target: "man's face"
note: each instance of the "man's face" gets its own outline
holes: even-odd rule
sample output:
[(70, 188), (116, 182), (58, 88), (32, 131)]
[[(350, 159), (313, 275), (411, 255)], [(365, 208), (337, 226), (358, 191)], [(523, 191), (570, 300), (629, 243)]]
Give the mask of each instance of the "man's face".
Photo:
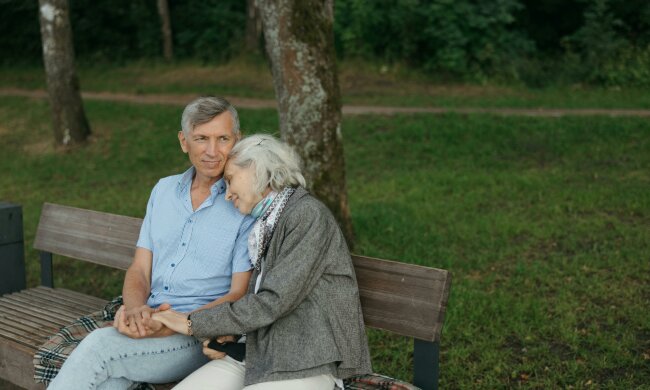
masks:
[(190, 160), (196, 171), (196, 178), (200, 180), (206, 180), (213, 182), (221, 178), (224, 168), (227, 156), (237, 140), (237, 138), (233, 132), (233, 123), (231, 114), (227, 111), (220, 114), (208, 122), (197, 126), (191, 131), (187, 138), (181, 130), (178, 135), (182, 150), (189, 155)]

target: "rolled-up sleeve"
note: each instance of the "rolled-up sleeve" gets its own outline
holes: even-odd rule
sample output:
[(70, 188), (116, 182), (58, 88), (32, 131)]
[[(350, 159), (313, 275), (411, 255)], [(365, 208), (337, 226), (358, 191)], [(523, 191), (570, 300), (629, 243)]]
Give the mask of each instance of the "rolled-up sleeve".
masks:
[(153, 245), (153, 241), (151, 235), (151, 220), (153, 213), (153, 207), (157, 190), (159, 182), (152, 190), (147, 206), (147, 210), (140, 231), (139, 237), (136, 246), (142, 248), (147, 249), (153, 252), (154, 250)]

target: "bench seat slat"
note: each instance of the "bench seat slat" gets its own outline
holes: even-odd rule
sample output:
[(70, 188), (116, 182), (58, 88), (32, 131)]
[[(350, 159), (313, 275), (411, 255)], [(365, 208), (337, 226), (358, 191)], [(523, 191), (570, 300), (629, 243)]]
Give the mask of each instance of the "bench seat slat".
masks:
[(11, 303), (0, 301), (0, 310), (8, 313), (8, 315), (13, 317), (27, 319), (44, 327), (51, 326), (58, 330), (61, 327), (66, 324), (58, 319), (54, 321), (50, 318), (43, 318), (42, 314), (38, 313), (35, 313), (28, 308), (25, 308), (22, 306)]
[(51, 293), (57, 296), (63, 297), (75, 301), (83, 302), (94, 307), (103, 307), (107, 302), (106, 300), (74, 291), (62, 288), (53, 288), (42, 286), (39, 286), (32, 289), (34, 290), (43, 291), (47, 293)]
[(3, 297), (0, 301), (0, 309), (5, 310), (12, 312), (20, 313), (20, 315), (30, 316), (34, 321), (42, 321), (45, 323), (51, 323), (56, 325), (60, 327), (66, 325), (68, 321), (63, 320), (59, 317), (54, 317), (50, 315), (37, 311), (30, 307), (25, 307), (23, 304), (12, 301), (6, 300)]
[(34, 310), (46, 314), (64, 319), (68, 321), (72, 321), (82, 315), (87, 314), (84, 311), (69, 309), (58, 304), (51, 304), (46, 301), (32, 297), (26, 296), (22, 294), (12, 294), (5, 297), (6, 299), (21, 303), (30, 307), (34, 307)]
[(27, 314), (32, 315), (35, 317), (41, 318), (61, 326), (64, 326), (74, 320), (73, 316), (60, 315), (60, 314), (51, 312), (37, 307), (25, 306), (25, 302), (7, 297), (0, 298), (0, 303), (10, 307), (15, 310)]
[(11, 326), (25, 330), (34, 334), (41, 335), (47, 337), (51, 336), (53, 333), (58, 331), (59, 327), (52, 325), (49, 326), (40, 324), (34, 321), (29, 317), (18, 315), (8, 315), (4, 313), (0, 313), (0, 321), (7, 324), (11, 324)]
[(23, 296), (31, 298), (35, 300), (40, 301), (53, 307), (58, 307), (67, 309), (73, 312), (81, 312), (88, 313), (92, 311), (96, 310), (96, 307), (91, 306), (81, 302), (76, 302), (64, 299), (58, 297), (53, 294), (49, 294), (47, 295), (31, 289), (22, 291)]
[(89, 305), (84, 302), (76, 302), (72, 300), (61, 297), (56, 294), (50, 294), (46, 293), (33, 289), (23, 290), (22, 293), (25, 296), (36, 298), (48, 303), (48, 304), (55, 305), (69, 309), (75, 312), (80, 311), (86, 313), (90, 313), (100, 308), (97, 306), (93, 306)]
[(15, 337), (19, 337), (24, 340), (30, 340), (31, 344), (35, 347), (37, 347), (43, 343), (47, 338), (47, 336), (36, 334), (24, 329), (24, 328), (16, 326), (14, 322), (4, 319), (0, 318), (0, 329), (7, 334), (11, 334)]
[(36, 351), (37, 347), (39, 344), (38, 342), (28, 338), (23, 337), (14, 333), (10, 332), (3, 328), (0, 328), (0, 339), (5, 339), (13, 341)]

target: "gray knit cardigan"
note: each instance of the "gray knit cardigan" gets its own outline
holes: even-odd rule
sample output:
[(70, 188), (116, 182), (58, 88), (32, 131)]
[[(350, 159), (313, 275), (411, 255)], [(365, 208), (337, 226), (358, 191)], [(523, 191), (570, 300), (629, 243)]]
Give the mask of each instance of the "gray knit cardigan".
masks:
[(345, 240), (332, 214), (322, 203), (311, 196), (302, 188), (298, 188), (288, 201), (271, 240), (268, 252), (262, 262), (263, 275), (258, 293), (252, 293), (259, 272), (254, 271), (249, 286), (249, 293), (236, 302), (223, 304), (192, 314), (194, 336), (201, 338), (211, 338), (222, 335), (247, 333), (245, 386), (261, 382), (304, 378), (328, 373), (338, 378), (372, 372), (355, 273)]

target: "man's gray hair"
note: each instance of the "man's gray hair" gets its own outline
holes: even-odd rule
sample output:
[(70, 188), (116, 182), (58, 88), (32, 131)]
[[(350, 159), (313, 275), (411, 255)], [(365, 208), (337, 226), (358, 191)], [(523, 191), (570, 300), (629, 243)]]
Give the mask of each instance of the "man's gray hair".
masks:
[(257, 193), (262, 194), (269, 185), (273, 191), (280, 191), (287, 186), (305, 186), (305, 180), (301, 172), (301, 160), (297, 153), (287, 144), (270, 135), (264, 134), (254, 134), (243, 139), (237, 143), (229, 153), (228, 162), (243, 168), (254, 166), (256, 176), (255, 180)]
[(189, 137), (191, 131), (197, 126), (209, 122), (217, 116), (227, 111), (231, 113), (233, 128), (233, 133), (235, 136), (239, 135), (240, 129), (238, 114), (235, 108), (226, 99), (219, 97), (208, 96), (195, 99), (186, 106), (183, 112), (181, 120), (181, 127), (186, 137)]

